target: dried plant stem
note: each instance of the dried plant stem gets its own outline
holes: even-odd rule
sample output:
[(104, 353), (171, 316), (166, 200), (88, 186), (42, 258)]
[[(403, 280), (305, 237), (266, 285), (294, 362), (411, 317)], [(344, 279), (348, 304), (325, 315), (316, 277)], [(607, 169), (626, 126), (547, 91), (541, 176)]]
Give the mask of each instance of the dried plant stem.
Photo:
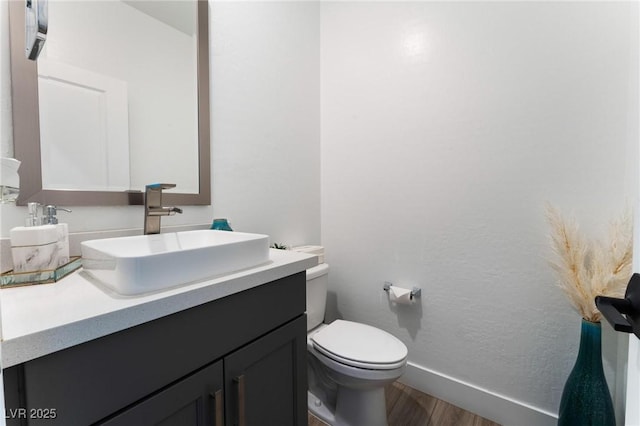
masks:
[(550, 205), (546, 205), (546, 216), (551, 229), (551, 243), (555, 258), (550, 264), (557, 274), (559, 286), (567, 296), (570, 302), (585, 320), (596, 322), (601, 320), (601, 313), (597, 310), (594, 300), (597, 295), (604, 295), (614, 297), (622, 297), (631, 274), (633, 240), (631, 215), (628, 208), (618, 220), (611, 222), (608, 244), (597, 241), (589, 242), (580, 232), (578, 225), (574, 220), (568, 221), (563, 218), (559, 211)]

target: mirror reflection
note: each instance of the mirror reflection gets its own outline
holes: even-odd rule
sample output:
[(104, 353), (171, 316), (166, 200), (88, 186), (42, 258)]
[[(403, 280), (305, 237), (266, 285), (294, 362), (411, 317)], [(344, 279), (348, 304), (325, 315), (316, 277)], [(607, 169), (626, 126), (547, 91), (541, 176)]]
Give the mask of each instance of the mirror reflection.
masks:
[(177, 188), (166, 195), (166, 202), (178, 205), (209, 205), (211, 200), (210, 157), (208, 0), (147, 1), (141, 0), (103, 0), (81, 1), (54, 0), (49, 2), (47, 42), (37, 62), (27, 59), (25, 53), (25, 2), (9, 2), (11, 71), (14, 154), (21, 161), (19, 205), (35, 202), (60, 205), (121, 205), (142, 204), (144, 184), (166, 182), (176, 183)]
[(46, 44), (38, 60), (38, 86), (42, 179), (43, 189), (57, 189), (113, 191), (143, 190), (145, 184), (153, 182), (173, 182), (181, 193), (198, 193), (197, 49), (196, 10), (194, 2), (180, 1), (49, 1), (49, 30)]

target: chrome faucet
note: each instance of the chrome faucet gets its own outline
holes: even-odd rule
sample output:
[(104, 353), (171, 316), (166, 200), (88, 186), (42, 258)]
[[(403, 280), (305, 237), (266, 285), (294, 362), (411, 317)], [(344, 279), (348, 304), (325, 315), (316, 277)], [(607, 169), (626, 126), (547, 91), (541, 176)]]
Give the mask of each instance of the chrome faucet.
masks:
[(175, 207), (162, 207), (162, 190), (165, 189), (175, 188), (176, 184), (157, 183), (155, 184), (150, 184), (145, 186), (145, 207), (144, 230), (144, 234), (159, 234), (160, 232), (161, 216), (166, 216), (173, 215), (176, 213), (182, 213), (182, 209)]

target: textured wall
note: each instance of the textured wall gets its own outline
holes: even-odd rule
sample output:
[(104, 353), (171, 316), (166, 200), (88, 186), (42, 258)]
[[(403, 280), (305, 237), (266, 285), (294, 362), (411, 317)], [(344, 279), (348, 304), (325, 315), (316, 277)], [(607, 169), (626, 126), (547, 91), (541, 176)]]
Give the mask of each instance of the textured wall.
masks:
[[(609, 219), (621, 211), (627, 197), (636, 195), (635, 169), (638, 134), (638, 11), (628, 3), (470, 2), (326, 2), (321, 8), (321, 64), (322, 240), (331, 269), (332, 315), (376, 325), (400, 337), (408, 346), (413, 375), (425, 371), (542, 413), (550, 418), (557, 411), (561, 390), (576, 355), (580, 320), (557, 289), (545, 259), (549, 254), (543, 206), (547, 200), (576, 215), (588, 231), (605, 230)], [(381, 289), (384, 281), (423, 287), (422, 303), (405, 310), (391, 307)], [(522, 419), (502, 417), (488, 409), (484, 413), (511, 425)]]
[(268, 233), (272, 241), (292, 245), (320, 243), (320, 182), (319, 87), (320, 77), (319, 54), (319, 4), (315, 2), (212, 2), (212, 90), (213, 94), (212, 113), (213, 182), (214, 210), (216, 216), (229, 218), (233, 227), (248, 231)]

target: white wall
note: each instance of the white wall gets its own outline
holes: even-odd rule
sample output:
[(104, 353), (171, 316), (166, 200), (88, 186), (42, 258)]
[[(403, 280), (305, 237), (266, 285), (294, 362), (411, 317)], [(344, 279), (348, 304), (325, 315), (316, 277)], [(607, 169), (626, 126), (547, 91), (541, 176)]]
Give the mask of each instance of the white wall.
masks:
[[(627, 358), (625, 363), (626, 371), (622, 373), (626, 375), (626, 404), (625, 419), (628, 425), (640, 425), (640, 341), (634, 333), (629, 335)], [(640, 192), (635, 204), (636, 206), (634, 225), (634, 244), (636, 248), (640, 245)], [(633, 266), (634, 273), (640, 273), (640, 253), (637, 249), (634, 253)], [(636, 177), (640, 178), (640, 175)]]
[(215, 2), (211, 9), (213, 38), (212, 77), (212, 125), (214, 210), (217, 217), (229, 217), (232, 227), (251, 231), (268, 233), (274, 242), (292, 245), (320, 243), (320, 173), (319, 82), (320, 76), (319, 53), (319, 3), (313, 2)]
[[(554, 424), (562, 388), (577, 353), (580, 317), (564, 299), (545, 260), (550, 256), (543, 204), (549, 200), (567, 213), (574, 212), (587, 231), (606, 231), (606, 223), (622, 210), (627, 196), (634, 197), (638, 190), (634, 174), (638, 136), (638, 20), (629, 3), (519, 2), (324, 2), (321, 7), (321, 67), (322, 239), (330, 266), (331, 314), (375, 325), (396, 334), (408, 345), (410, 365), (404, 381), (504, 424)], [(420, 304), (406, 309), (391, 308), (382, 287), (384, 281), (424, 288)]]

